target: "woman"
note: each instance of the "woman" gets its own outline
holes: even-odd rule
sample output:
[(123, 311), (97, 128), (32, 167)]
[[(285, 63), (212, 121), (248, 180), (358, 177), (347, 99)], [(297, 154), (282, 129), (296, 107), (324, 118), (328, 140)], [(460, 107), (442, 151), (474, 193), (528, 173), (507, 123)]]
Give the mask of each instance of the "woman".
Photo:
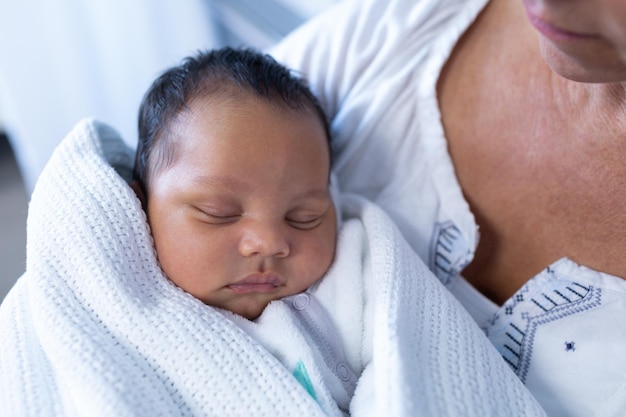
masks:
[(620, 0), (375, 0), (347, 1), (294, 33), (271, 52), (288, 66), (302, 70), (331, 116), (337, 173), (344, 190), (361, 193), (380, 203), (394, 218), (413, 247), (469, 311), (512, 368), (552, 416), (618, 415), (626, 406), (626, 361), (619, 352), (626, 341), (626, 257), (620, 256), (626, 244), (626, 191), (626, 3)]

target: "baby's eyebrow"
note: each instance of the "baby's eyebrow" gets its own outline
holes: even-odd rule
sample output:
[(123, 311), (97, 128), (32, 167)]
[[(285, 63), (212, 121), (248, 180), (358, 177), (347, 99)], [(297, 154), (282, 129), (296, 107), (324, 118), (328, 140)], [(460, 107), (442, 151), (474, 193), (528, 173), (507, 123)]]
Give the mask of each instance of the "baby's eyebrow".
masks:
[(298, 195), (293, 199), (297, 201), (300, 200), (314, 199), (321, 200), (325, 200), (330, 198), (330, 192), (326, 189), (312, 189), (304, 192)]
[(202, 175), (191, 178), (191, 182), (198, 185), (205, 186), (225, 188), (229, 190), (233, 190), (239, 192), (247, 192), (252, 191), (254, 187), (250, 184), (236, 179), (228, 176), (218, 175), (212, 175), (210, 176)]

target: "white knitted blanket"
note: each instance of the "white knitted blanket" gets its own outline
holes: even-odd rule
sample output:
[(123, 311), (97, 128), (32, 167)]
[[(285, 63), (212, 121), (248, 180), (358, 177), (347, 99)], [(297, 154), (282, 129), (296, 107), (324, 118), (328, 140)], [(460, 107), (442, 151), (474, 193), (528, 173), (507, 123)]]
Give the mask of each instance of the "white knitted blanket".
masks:
[[(320, 406), (277, 358), (223, 313), (204, 304), (172, 285), (159, 269), (145, 216), (135, 195), (126, 182), (133, 162), (133, 153), (111, 128), (91, 120), (81, 122), (58, 147), (36, 185), (28, 212), (27, 269), (0, 307), (0, 416), (313, 416), (334, 414), (334, 410)], [(362, 215), (367, 235), (362, 261), (371, 267), (375, 282), (372, 358), (354, 395), (354, 415), (395, 416), (539, 416), (544, 414), (469, 317), (409, 249), (394, 226), (381, 211), (353, 211), (353, 215)]]

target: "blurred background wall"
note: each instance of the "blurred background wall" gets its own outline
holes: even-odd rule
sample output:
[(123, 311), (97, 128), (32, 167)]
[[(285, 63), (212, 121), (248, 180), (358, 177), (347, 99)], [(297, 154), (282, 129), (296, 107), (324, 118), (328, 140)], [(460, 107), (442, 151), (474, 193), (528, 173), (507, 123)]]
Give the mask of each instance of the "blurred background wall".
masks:
[(161, 72), (197, 50), (228, 45), (267, 48), (302, 23), (340, 0), (68, 0), (0, 0), (0, 301), (25, 269), (26, 221), (29, 196), (40, 173), (55, 147), (79, 120), (85, 117), (95, 117), (115, 127), (132, 147), (136, 142), (136, 116), (141, 97), (154, 78)]

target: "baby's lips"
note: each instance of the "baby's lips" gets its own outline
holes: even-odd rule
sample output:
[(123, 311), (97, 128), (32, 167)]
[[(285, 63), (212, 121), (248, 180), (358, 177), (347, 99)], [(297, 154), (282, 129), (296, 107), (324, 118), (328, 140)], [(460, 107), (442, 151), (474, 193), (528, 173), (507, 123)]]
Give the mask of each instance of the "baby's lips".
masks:
[(254, 273), (247, 276), (231, 285), (248, 285), (265, 284), (269, 284), (277, 287), (284, 285), (284, 281), (278, 274), (274, 273)]
[(284, 285), (284, 280), (278, 275), (274, 273), (253, 273), (232, 284), (228, 285), (228, 288), (236, 292), (261, 292), (266, 293), (275, 291), (278, 288)]

